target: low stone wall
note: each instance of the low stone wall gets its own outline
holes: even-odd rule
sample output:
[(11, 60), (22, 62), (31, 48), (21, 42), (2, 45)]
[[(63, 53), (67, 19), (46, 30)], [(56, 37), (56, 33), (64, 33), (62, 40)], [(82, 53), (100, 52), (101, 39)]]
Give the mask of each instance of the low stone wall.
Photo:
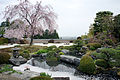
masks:
[[(69, 43), (75, 41), (71, 39), (71, 40), (58, 39), (57, 39), (53, 39), (54, 41), (54, 43)], [(50, 39), (35, 39), (34, 38), (33, 43), (48, 43), (49, 40), (52, 40)], [(30, 41), (30, 39), (26, 39), (28, 40), (29, 43)]]

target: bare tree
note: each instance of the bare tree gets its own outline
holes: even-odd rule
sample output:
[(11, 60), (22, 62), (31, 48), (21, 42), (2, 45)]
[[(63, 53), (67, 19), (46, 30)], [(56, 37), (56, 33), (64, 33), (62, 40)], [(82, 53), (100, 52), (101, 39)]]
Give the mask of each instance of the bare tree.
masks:
[[(8, 18), (9, 16), (10, 20), (12, 20), (19, 19), (24, 22), (27, 26), (22, 26), (22, 28), (17, 28), (20, 29), (16, 31), (21, 31), (21, 29), (26, 29), (26, 27), (28, 27), (27, 30), (27, 37), (28, 35), (31, 39), (30, 44), (31, 46), (33, 42), (33, 39), (34, 35), (40, 33), (38, 34), (42, 34), (43, 30), (48, 29), (52, 32), (57, 26), (55, 19), (57, 18), (56, 14), (54, 13), (52, 7), (49, 5), (42, 6), (41, 4), (41, 0), (40, 2), (36, 2), (36, 4), (35, 5), (31, 4), (28, 0), (20, 0), (19, 4), (10, 6), (7, 6), (5, 10), (4, 18)], [(6, 32), (8, 31), (9, 32), (8, 35), (9, 33), (8, 37), (11, 34), (12, 35), (9, 30), (13, 31), (11, 30), (13, 29), (10, 29), (6, 30)], [(22, 33), (16, 34), (17, 35), (23, 34), (20, 37), (22, 38), (24, 34), (24, 32), (20, 32)], [(6, 35), (7, 37), (7, 34)]]

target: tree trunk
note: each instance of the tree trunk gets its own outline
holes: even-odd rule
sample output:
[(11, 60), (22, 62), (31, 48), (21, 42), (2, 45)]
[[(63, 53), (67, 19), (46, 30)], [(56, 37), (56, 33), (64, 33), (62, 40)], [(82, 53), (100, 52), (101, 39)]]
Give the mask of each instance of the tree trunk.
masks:
[(32, 46), (33, 42), (33, 35), (31, 35), (30, 46)]

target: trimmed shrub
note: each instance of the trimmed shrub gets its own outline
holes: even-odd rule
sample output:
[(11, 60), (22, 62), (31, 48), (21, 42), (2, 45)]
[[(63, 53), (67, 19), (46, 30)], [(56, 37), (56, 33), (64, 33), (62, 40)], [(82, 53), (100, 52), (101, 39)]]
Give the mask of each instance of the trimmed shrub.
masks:
[(10, 55), (7, 53), (0, 53), (0, 64), (2, 64), (9, 63)]
[(95, 70), (96, 72), (96, 68), (94, 62), (94, 61), (90, 56), (86, 55), (82, 57), (80, 61), (80, 63), (78, 67), (78, 71), (79, 70), (85, 73), (90, 74), (94, 74)]
[(120, 60), (113, 60), (109, 61), (110, 68), (111, 67), (120, 67)]
[(109, 56), (109, 57), (114, 56), (117, 51), (118, 50), (116, 50), (112, 48), (104, 48), (100, 50), (100, 52), (105, 54)]
[(59, 55), (64, 55), (64, 53), (63, 52), (59, 52)]
[(55, 51), (49, 51), (47, 55), (47, 57), (54, 57), (55, 55)]
[(54, 43), (54, 40), (52, 39), (47, 42), (49, 43)]
[(90, 43), (86, 46), (91, 50), (96, 50), (96, 49), (101, 47), (101, 44), (99, 43)]
[(47, 53), (49, 51), (45, 49), (39, 49), (41, 50), (37, 51), (37, 54)]
[(105, 43), (109, 45), (113, 45), (114, 44), (112, 40), (110, 39), (105, 39)]
[(8, 43), (8, 39), (4, 38), (0, 38), (0, 45), (3, 45), (4, 43)]
[(120, 46), (119, 44), (116, 48), (116, 50), (120, 50)]
[(55, 57), (47, 57), (47, 59), (45, 60), (50, 61), (55, 61), (59, 60)]
[(108, 63), (103, 59), (97, 59), (95, 62), (96, 65), (101, 67), (106, 68), (108, 67)]
[(27, 59), (31, 58), (30, 57), (30, 53), (29, 55), (30, 52), (27, 50), (25, 50), (19, 55)]
[(94, 52), (90, 54), (92, 55), (91, 56), (95, 59), (103, 59), (107, 60), (107, 56), (103, 53), (100, 53)]
[(37, 76), (30, 79), (31, 80), (54, 80), (52, 78), (44, 76)]
[(60, 48), (56, 48), (53, 50), (57, 53), (58, 53), (62, 50)]
[(45, 73), (46, 72), (42, 72), (41, 74), (40, 72), (40, 76), (48, 77), (52, 77), (50, 75)]
[(49, 52), (50, 51), (53, 50), (57, 48), (54, 44), (53, 46), (50, 46), (46, 48)]

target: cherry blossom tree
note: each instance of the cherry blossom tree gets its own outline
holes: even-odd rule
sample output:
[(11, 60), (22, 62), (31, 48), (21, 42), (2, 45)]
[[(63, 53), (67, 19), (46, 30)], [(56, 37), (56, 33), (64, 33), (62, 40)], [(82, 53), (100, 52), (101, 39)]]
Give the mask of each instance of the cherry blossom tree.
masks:
[(15, 28), (10, 28), (5, 31), (6, 33), (5, 32), (5, 37), (12, 38), (10, 37), (14, 37), (19, 39), (23, 38), (23, 37), (26, 33), (28, 37), (29, 36), (31, 38), (30, 45), (32, 45), (33, 41), (33, 39), (34, 35), (40, 33), (38, 34), (42, 34), (42, 33), (45, 29), (49, 29), (52, 33), (54, 29), (58, 27), (57, 26), (56, 21), (55, 21), (57, 17), (52, 8), (50, 5), (45, 5), (44, 7), (41, 3), (41, 0), (40, 2), (36, 2), (36, 4), (33, 4), (31, 3), (27, 0), (19, 0), (19, 4), (15, 5), (7, 6), (5, 10), (4, 18), (9, 18), (10, 20), (14, 20), (19, 19), (24, 22), (24, 25), (19, 26), (21, 27)]

